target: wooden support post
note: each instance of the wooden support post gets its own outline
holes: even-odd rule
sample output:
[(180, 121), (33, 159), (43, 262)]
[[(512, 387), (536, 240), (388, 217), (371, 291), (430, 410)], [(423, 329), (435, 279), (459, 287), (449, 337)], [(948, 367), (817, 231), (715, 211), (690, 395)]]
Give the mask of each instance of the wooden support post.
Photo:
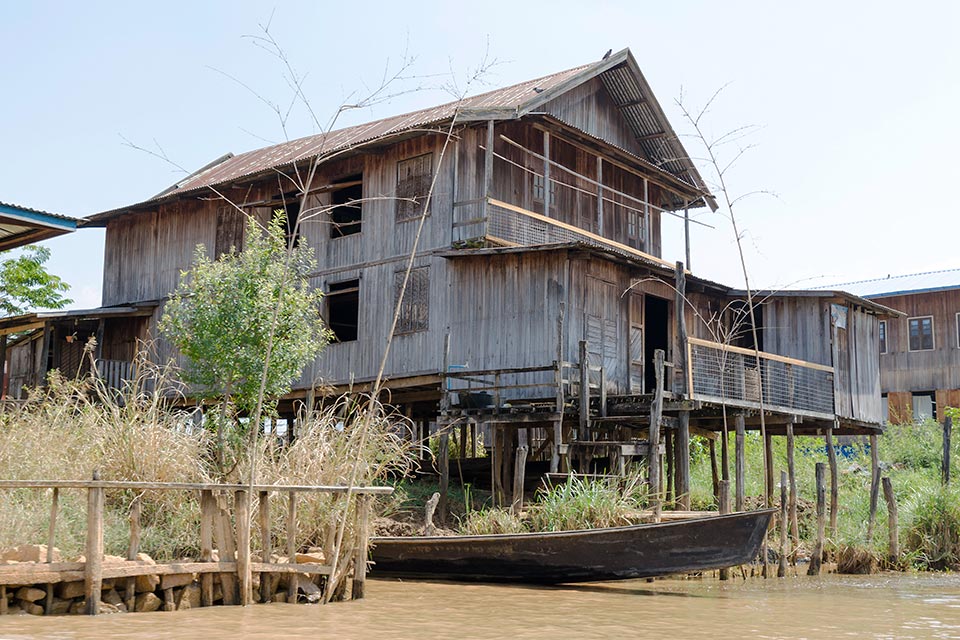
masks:
[(808, 570), (808, 575), (819, 575), (821, 570), (825, 533), (826, 511), (826, 463), (818, 462), (815, 467), (816, 497), (816, 511), (817, 531), (814, 549), (810, 559)]
[(675, 499), (675, 478), (674, 447), (675, 435), (673, 430), (669, 429), (665, 431), (665, 456), (666, 466), (665, 481), (666, 485), (665, 498), (665, 502), (673, 503)]
[(898, 514), (897, 505), (892, 482), (889, 477), (882, 477), (882, 485), (888, 513), (888, 529), (889, 539), (888, 544), (889, 560), (892, 567), (896, 568), (899, 563), (899, 547)]
[[(200, 529), (201, 545), (201, 562), (213, 562), (213, 533), (217, 510), (216, 500), (211, 490), (201, 490), (201, 525)], [(204, 573), (201, 577), (201, 606), (207, 607), (213, 605), (213, 573)], [(128, 598), (130, 597), (129, 584), (128, 585)]]
[[(59, 488), (53, 488), (50, 515), (48, 527), (46, 562), (51, 564), (54, 559), (55, 538), (56, 524), (59, 507)], [(51, 615), (52, 613), (54, 594), (53, 584), (49, 582), (46, 586), (45, 609), (45, 615)], [(2, 360), (0, 360), (0, 380), (3, 377)]]
[(745, 495), (745, 416), (741, 413), (736, 413), (735, 419), (735, 511), (740, 512), (744, 511)]
[(0, 585), (0, 615), (7, 615), (8, 613), (7, 588), (6, 585)]
[(494, 166), (494, 159), (495, 125), (493, 120), (487, 121), (486, 140), (486, 144), (484, 160), (484, 191), (483, 218), (488, 218), (486, 200), (493, 196), (493, 190), (494, 178), (493, 174)]
[(765, 499), (764, 504), (768, 507), (772, 505), (775, 488), (774, 477), (773, 452), (772, 435), (768, 432), (764, 434), (764, 456), (765, 462), (764, 466), (765, 482)]
[(867, 543), (872, 545), (874, 530), (879, 495), (880, 483), (879, 455), (878, 448), (878, 438), (876, 434), (869, 435), (871, 454), (871, 478), (870, 499), (867, 534)]
[[(101, 599), (103, 558), (103, 523), (104, 489), (94, 487), (88, 489), (86, 550), (84, 568), (86, 611), (87, 615), (96, 615), (99, 611), (99, 604)], [(100, 480), (99, 473), (94, 471), (93, 480)]]
[(656, 349), (654, 353), (654, 360), (656, 387), (653, 402), (651, 406), (651, 415), (648, 434), (648, 445), (649, 485), (651, 505), (654, 515), (654, 522), (659, 522), (662, 507), (661, 498), (661, 473), (659, 447), (660, 439), (660, 428), (662, 417), (664, 391), (663, 386), (664, 364), (665, 352), (661, 349)]
[(240, 604), (245, 607), (252, 603), (251, 545), (250, 496), (249, 491), (241, 490), (235, 493), (235, 512), (237, 535), (237, 571), (240, 588)]
[(951, 454), (952, 416), (948, 416), (944, 419), (943, 426), (943, 444), (942, 467), (942, 481), (944, 485), (949, 485), (950, 481), (950, 468), (951, 462), (950, 458)]
[(458, 435), (459, 441), (458, 443), (459, 447), (459, 459), (462, 460), (467, 457), (467, 445), (469, 421), (465, 420), (460, 426)]
[(520, 427), (518, 433), (519, 440), (517, 449), (514, 469), (513, 488), (513, 498), (511, 508), (511, 513), (518, 514), (522, 511), (526, 463), (529, 448), (528, 443), (528, 432), (526, 428)]
[(678, 374), (677, 379), (681, 396), (685, 399), (690, 391), (687, 387), (689, 370), (686, 317), (685, 272), (683, 262), (677, 261), (675, 268), (675, 313), (677, 344), (675, 355), (675, 373)]
[(551, 185), (551, 165), (550, 136), (549, 132), (545, 131), (543, 133), (544, 165), (543, 171), (544, 179), (544, 187), (543, 202), (544, 210), (543, 215), (549, 218), (552, 204)]
[(711, 467), (711, 475), (713, 495), (715, 500), (719, 503), (719, 475), (718, 464), (715, 440), (711, 439), (709, 442), (709, 451)]
[[(267, 563), (272, 562), (272, 538), (270, 518), (270, 494), (267, 490), (259, 492), (258, 501), (259, 527), (260, 531), (262, 552), (262, 562)], [(264, 603), (270, 602), (272, 598), (272, 578), (271, 574), (267, 572), (262, 572), (260, 578), (260, 601)]]
[[(730, 512), (730, 485), (729, 480), (720, 480), (718, 490), (719, 512), (722, 516)], [(729, 568), (720, 568), (719, 580), (729, 580)]]
[(676, 486), (678, 497), (679, 506), (681, 510), (689, 511), (691, 507), (690, 484), (690, 436), (689, 425), (690, 411), (680, 411), (679, 420), (675, 445), (677, 460), (676, 466), (678, 475)]
[(364, 494), (357, 497), (357, 508), (359, 512), (357, 537), (355, 550), (354, 567), (354, 574), (351, 592), (351, 598), (355, 600), (365, 598), (365, 583), (366, 579), (369, 539), (369, 524), (372, 496)]
[[(129, 516), (130, 538), (128, 543), (127, 560), (133, 561), (137, 559), (139, 553), (141, 530), (141, 500), (138, 495), (132, 502)], [(136, 590), (136, 577), (127, 577), (125, 584), (124, 603), (130, 613), (135, 610)]]
[(830, 479), (829, 522), (829, 537), (833, 540), (837, 539), (839, 501), (839, 491), (838, 468), (836, 452), (833, 439), (833, 428), (827, 430), (826, 435), (826, 445), (828, 460)]
[[(217, 496), (216, 523), (217, 544), (221, 561), (232, 562), (236, 561), (236, 542), (227, 503), (226, 495), (221, 494)], [(224, 605), (237, 605), (238, 595), (237, 590), (238, 584), (236, 575), (231, 573), (220, 573), (223, 601)]]
[(579, 343), (580, 390), (580, 397), (579, 401), (580, 405), (579, 422), (580, 431), (579, 438), (583, 439), (589, 426), (590, 395), (589, 384), (590, 377), (589, 372), (588, 347), (586, 341), (582, 340)]
[(780, 494), (779, 535), (779, 552), (778, 577), (785, 577), (787, 566), (787, 551), (788, 545), (787, 541), (788, 521), (788, 477), (786, 471), (781, 471), (780, 482)]
[(793, 428), (793, 424), (788, 422), (786, 426), (786, 439), (788, 468), (789, 490), (789, 520), (791, 531), (793, 553), (792, 554), (792, 559), (794, 566), (796, 563), (796, 553), (800, 543), (799, 536), (797, 509), (797, 486), (795, 468), (795, 441)]
[(439, 490), (440, 496), (439, 509), (439, 517), (441, 524), (445, 525), (447, 520), (448, 504), (449, 476), (450, 472), (449, 455), (449, 427), (445, 425), (441, 430), (439, 442), (439, 460), (438, 462), (440, 475)]
[(728, 443), (729, 430), (727, 420), (726, 411), (724, 408), (724, 414), (721, 435), (721, 478), (729, 483), (730, 479), (729, 456), (729, 441)]
[[(285, 532), (286, 536), (286, 554), (288, 558), (288, 562), (295, 562), (297, 549), (297, 545), (296, 541), (298, 526), (297, 519), (297, 492), (291, 490), (288, 494), (287, 513)], [(288, 575), (287, 584), (287, 602), (291, 604), (296, 604), (299, 585), (298, 574), (292, 573)], [(330, 552), (335, 554), (339, 553), (339, 549), (334, 549)], [(328, 581), (326, 588), (330, 589), (332, 584)], [(334, 576), (330, 576), (332, 581)]]

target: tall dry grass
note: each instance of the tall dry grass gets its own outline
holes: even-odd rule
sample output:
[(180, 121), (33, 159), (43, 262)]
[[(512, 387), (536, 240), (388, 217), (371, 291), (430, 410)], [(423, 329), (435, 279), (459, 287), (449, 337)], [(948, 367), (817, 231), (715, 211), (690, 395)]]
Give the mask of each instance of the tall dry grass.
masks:
[[(96, 379), (69, 380), (53, 372), (46, 387), (32, 392), (26, 402), (6, 405), (0, 413), (0, 478), (16, 480), (89, 480), (96, 469), (104, 480), (176, 482), (212, 482), (220, 476), (216, 462), (216, 443), (192, 411), (174, 407), (177, 388), (170, 370), (152, 366), (142, 357), (138, 363), (139, 376), (120, 393), (108, 391)], [(406, 421), (375, 404), (343, 401), (301, 417), (295, 442), (287, 446), (263, 437), (256, 453), (259, 484), (342, 485), (348, 482), (357, 464), (357, 484), (373, 484), (394, 473), (404, 474), (415, 459)], [(108, 491), (106, 495), (105, 552), (125, 556), (129, 538), (128, 512), (135, 497), (142, 503), (141, 550), (160, 560), (199, 556), (199, 492), (177, 491)], [(50, 491), (28, 490), (0, 491), (0, 548), (26, 543), (46, 543), (50, 504)], [(344, 519), (353, 528), (357, 512), (344, 509), (344, 499), (335, 496), (302, 492), (298, 497), (298, 545), (330, 548), (330, 531)], [(56, 545), (67, 559), (84, 553), (86, 493), (82, 490), (61, 490)], [(287, 506), (276, 499), (271, 509), (275, 533), (274, 548), (286, 548), (283, 525)], [(240, 456), (245, 467), (254, 459), (247, 450)], [(367, 431), (362, 452), (359, 448), (361, 427)], [(248, 478), (243, 465), (236, 470), (239, 477)]]

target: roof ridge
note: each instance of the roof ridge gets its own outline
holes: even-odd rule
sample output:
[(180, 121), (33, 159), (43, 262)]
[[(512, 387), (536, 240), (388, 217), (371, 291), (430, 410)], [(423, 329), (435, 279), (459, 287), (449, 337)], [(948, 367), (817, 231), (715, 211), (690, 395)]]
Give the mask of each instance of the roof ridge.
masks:
[(894, 275), (888, 275), (885, 277), (871, 278), (840, 283), (829, 285), (825, 285), (815, 288), (821, 288), (828, 289), (832, 287), (838, 287), (842, 286), (864, 284), (878, 282), (883, 282), (911, 277), (933, 275), (947, 273), (956, 271), (960, 271), (960, 267), (952, 267), (954, 268), (941, 269), (911, 273)]

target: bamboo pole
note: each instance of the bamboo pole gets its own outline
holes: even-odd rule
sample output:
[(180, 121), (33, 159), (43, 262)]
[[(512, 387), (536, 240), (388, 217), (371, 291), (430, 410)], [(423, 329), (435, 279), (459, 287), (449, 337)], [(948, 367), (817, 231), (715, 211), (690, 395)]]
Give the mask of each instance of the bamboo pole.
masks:
[(882, 485), (888, 513), (889, 555), (890, 564), (894, 567), (898, 566), (900, 556), (899, 547), (898, 516), (898, 510), (892, 482), (889, 477), (882, 477)]
[(808, 569), (808, 575), (819, 575), (821, 570), (825, 533), (826, 505), (826, 484), (825, 477), (826, 465), (821, 462), (817, 462), (815, 468), (816, 496), (816, 513), (817, 531), (815, 545), (810, 561)]

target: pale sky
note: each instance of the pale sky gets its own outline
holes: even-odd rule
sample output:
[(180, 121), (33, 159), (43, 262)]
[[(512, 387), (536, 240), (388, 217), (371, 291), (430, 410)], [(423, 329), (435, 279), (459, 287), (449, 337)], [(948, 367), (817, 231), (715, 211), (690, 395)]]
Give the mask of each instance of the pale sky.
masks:
[[(694, 109), (727, 84), (705, 122), (712, 135), (753, 124), (758, 130), (742, 143), (755, 145), (727, 175), (733, 195), (760, 190), (778, 194), (745, 199), (735, 210), (744, 229), (751, 283), (763, 287), (808, 286), (960, 266), (958, 209), (951, 194), (958, 175), (960, 80), (960, 4), (952, 2), (541, 2), (436, 3), (432, 2), (194, 2), (4, 2), (0, 8), (0, 89), (0, 200), (79, 217), (146, 199), (182, 177), (166, 163), (124, 145), (123, 137), (143, 146), (158, 145), (173, 160), (192, 171), (228, 151), (241, 152), (284, 140), (276, 115), (224, 73), (236, 77), (262, 95), (286, 105), (292, 97), (278, 62), (249, 39), (273, 15), (271, 30), (299, 72), (308, 74), (304, 88), (315, 112), (326, 120), (344, 100), (378, 83), (388, 61), (393, 67), (406, 49), (416, 60), (411, 72), (422, 77), (399, 86), (427, 88), (342, 118), (345, 126), (450, 100), (437, 88), (451, 71), (462, 81), (488, 50), (499, 62), (476, 92), (533, 78), (599, 59), (609, 49), (630, 48), (677, 132), (690, 132), (674, 102), (682, 90)], [(47, 242), (54, 254), (49, 267), (70, 282), (76, 309), (100, 304), (103, 231), (87, 230)], [(729, 220), (700, 210), (696, 217), (717, 229), (693, 228), (692, 266), (696, 275), (733, 285), (743, 284)], [(682, 259), (682, 226), (668, 219), (664, 223), (664, 258)], [(291, 139), (316, 132), (302, 108), (295, 108), (287, 125)], [(694, 140), (683, 138), (692, 157), (702, 155)]]

